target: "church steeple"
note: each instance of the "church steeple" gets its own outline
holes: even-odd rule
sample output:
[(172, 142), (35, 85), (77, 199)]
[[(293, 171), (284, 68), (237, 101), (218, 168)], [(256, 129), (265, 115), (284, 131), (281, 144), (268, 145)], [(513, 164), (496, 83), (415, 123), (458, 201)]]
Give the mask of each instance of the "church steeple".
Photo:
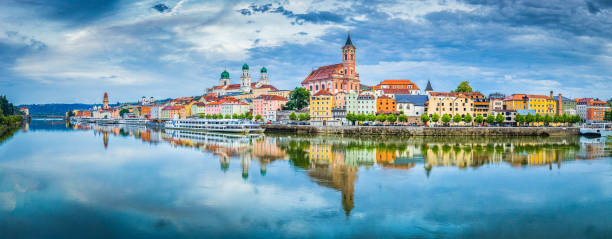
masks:
[(345, 44), (345, 48), (346, 46), (350, 46), (354, 47), (351, 40), (350, 36), (350, 32), (349, 31), (348, 36)]
[(343, 56), (342, 62), (344, 70), (343, 69), (343, 74), (348, 77), (353, 77), (356, 75), (355, 70), (355, 49), (356, 49), (352, 42), (350, 37), (350, 33), (348, 33), (347, 39), (345, 44), (342, 48)]

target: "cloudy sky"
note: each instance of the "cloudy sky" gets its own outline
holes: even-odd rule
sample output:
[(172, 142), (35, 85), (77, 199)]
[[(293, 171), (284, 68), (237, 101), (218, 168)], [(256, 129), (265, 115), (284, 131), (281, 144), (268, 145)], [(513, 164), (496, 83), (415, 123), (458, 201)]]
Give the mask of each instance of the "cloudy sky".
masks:
[(455, 88), (460, 81), (468, 80), (473, 88), (485, 93), (497, 92), (547, 94), (550, 90), (572, 97), (598, 97), (607, 99), (612, 96), (612, 0), (471, 1), (332, 1), (206, 1), (184, 0), (125, 1), (119, 0), (65, 1), (31, 0), (25, 1), (5, 0), (0, 11), (0, 92), (18, 104), (35, 103), (99, 103), (104, 92), (108, 91), (112, 102), (134, 101), (144, 95), (160, 98), (201, 95), (205, 89), (218, 82), (219, 75), (226, 66), (234, 83), (239, 81), (241, 64), (248, 63), (255, 78), (259, 77), (258, 68), (267, 67), (272, 84), (282, 89), (293, 89), (316, 67), (340, 62), (340, 49), (349, 31), (357, 48), (357, 70), (364, 84), (372, 85), (384, 79), (408, 78), (423, 88), (429, 78), (436, 91), (447, 91)]

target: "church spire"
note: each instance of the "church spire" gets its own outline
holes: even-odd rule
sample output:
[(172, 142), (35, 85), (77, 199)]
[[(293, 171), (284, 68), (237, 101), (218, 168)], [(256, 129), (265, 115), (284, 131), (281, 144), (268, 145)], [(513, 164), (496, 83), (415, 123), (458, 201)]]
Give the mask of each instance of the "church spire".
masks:
[(355, 47), (354, 46), (352, 43), (350, 36), (350, 32), (348, 32), (347, 40), (346, 41), (345, 46), (351, 46)]
[(429, 80), (428, 79), (427, 85), (425, 89), (425, 91), (433, 91), (433, 89)]

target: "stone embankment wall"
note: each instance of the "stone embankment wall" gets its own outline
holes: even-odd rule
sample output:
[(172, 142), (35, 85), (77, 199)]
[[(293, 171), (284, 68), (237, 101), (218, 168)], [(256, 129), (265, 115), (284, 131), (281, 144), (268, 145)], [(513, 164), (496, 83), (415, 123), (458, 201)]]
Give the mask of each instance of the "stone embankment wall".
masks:
[(579, 135), (579, 128), (575, 127), (417, 127), (395, 126), (320, 126), (298, 125), (266, 125), (266, 133), (276, 133), (317, 134), (365, 135), (392, 135), (415, 136), (564, 136)]

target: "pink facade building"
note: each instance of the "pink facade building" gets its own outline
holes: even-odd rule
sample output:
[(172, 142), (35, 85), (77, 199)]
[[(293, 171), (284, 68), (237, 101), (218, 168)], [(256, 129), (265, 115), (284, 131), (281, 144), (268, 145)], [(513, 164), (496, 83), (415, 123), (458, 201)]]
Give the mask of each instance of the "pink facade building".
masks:
[(215, 115), (220, 113), (221, 112), (220, 108), (221, 102), (217, 102), (219, 101), (215, 102), (211, 102), (207, 104), (206, 103), (205, 110), (205, 114), (208, 115)]
[(268, 121), (272, 118), (271, 112), (279, 110), (286, 104), (288, 100), (283, 97), (275, 95), (261, 95), (253, 100), (253, 116), (260, 115)]
[(349, 35), (345, 44), (342, 48), (342, 63), (338, 64), (324, 66), (312, 71), (302, 83), (302, 87), (310, 91), (312, 96), (320, 90), (325, 90), (333, 94), (340, 92), (348, 93), (352, 92), (358, 92), (360, 88), (359, 75), (355, 71), (355, 47), (352, 43), (351, 39)]

